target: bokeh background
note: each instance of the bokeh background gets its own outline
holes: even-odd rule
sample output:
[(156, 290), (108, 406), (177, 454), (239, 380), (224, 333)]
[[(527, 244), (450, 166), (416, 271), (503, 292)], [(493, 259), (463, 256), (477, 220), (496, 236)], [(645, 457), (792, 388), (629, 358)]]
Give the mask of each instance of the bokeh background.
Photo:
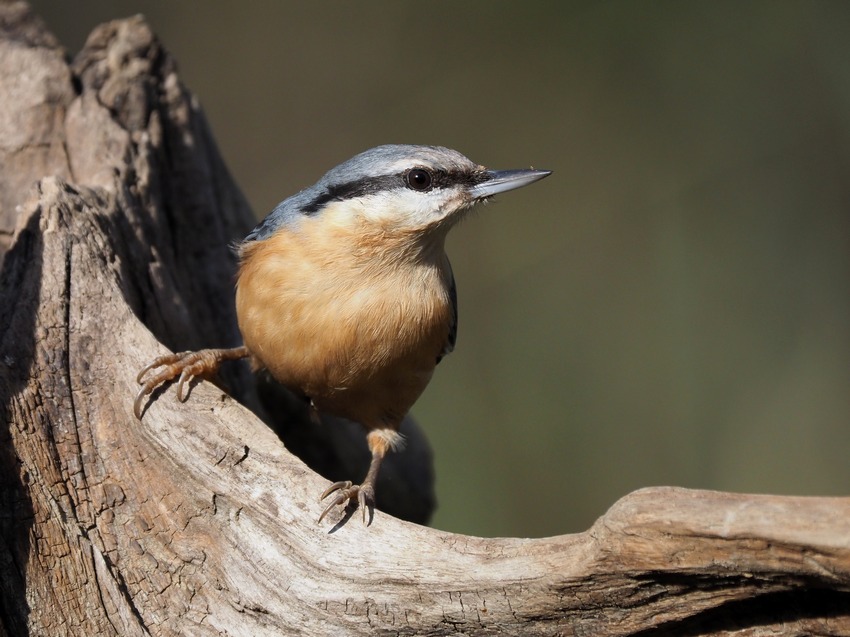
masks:
[(391, 142), (449, 145), (494, 168), (541, 167), (556, 173), (533, 187), (502, 196), (453, 232), (449, 246), (460, 294), (459, 343), (414, 409), (435, 448), (439, 505), (434, 527), (479, 535), (537, 536), (584, 530), (618, 498), (637, 488), (660, 484), (748, 492), (844, 496), (850, 492), (850, 2), (764, 0), (547, 2), (211, 2), (119, 0), (75, 2), (36, 0), (32, 3), (73, 55), (97, 23), (142, 12), (179, 62), (182, 79), (200, 98), (227, 162), (259, 218), (286, 196), (312, 183), (329, 167), (370, 146)]

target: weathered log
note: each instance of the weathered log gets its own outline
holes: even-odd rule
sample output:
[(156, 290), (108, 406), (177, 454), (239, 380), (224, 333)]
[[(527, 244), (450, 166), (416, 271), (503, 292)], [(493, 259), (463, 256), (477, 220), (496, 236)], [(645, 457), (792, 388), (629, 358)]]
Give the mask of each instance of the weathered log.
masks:
[[(541, 539), (486, 539), (443, 533), (377, 512), (370, 528), (343, 516), (335, 526), (315, 525), (322, 506), (315, 497), (328, 483), (291, 454), (260, 415), (286, 435), (310, 430), (301, 406), (266, 383), (259, 392), (250, 371), (236, 365), (224, 379), (235, 400), (208, 382), (197, 383), (188, 402), (180, 404), (168, 388), (154, 396), (141, 423), (132, 414), (136, 370), (167, 347), (186, 349), (237, 344), (232, 292), (234, 260), (227, 243), (243, 235), (254, 219), (223, 165), (198, 107), (177, 77), (173, 62), (140, 17), (99, 26), (70, 67), (54, 39), (22, 3), (0, 4), (0, 159), (0, 231), (14, 232), (0, 284), (0, 635), (214, 635), (347, 634), (514, 635), (850, 635), (850, 499), (755, 496), (661, 488), (638, 491), (618, 502), (586, 533)], [(427, 517), (432, 504), (428, 443), (412, 428), (414, 453), (399, 465), (396, 479), (411, 503), (407, 518)], [(328, 441), (326, 471), (339, 470), (352, 437)], [(346, 426), (329, 422), (317, 430), (323, 436)], [(322, 447), (304, 443), (305, 455), (322, 456)]]

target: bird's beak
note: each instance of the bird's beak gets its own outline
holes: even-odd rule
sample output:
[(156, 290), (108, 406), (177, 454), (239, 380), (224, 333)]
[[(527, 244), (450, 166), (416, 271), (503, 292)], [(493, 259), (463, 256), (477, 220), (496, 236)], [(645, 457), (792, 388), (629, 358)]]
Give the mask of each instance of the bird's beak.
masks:
[(470, 189), (470, 193), (474, 199), (482, 199), (496, 194), (525, 186), (535, 182), (551, 174), (552, 171), (528, 169), (520, 169), (516, 170), (504, 170), (500, 171), (488, 170), (484, 172), (485, 180)]

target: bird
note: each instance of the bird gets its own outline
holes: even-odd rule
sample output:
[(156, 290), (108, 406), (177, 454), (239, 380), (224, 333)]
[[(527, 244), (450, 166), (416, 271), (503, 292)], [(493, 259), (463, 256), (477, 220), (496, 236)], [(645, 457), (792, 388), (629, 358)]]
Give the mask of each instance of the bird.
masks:
[(140, 371), (136, 379), (142, 386), (134, 401), (134, 414), (141, 420), (144, 401), (159, 386), (177, 378), (177, 399), (186, 401), (185, 386), (195, 377), (211, 377), (224, 361), (249, 358), (254, 369), (267, 369), (274, 379), (308, 402), (314, 414), (326, 413), (360, 423), (365, 430), (371, 461), (366, 476), (358, 485), (349, 480), (332, 483), (321, 495), (320, 501), (331, 498), (318, 519), (318, 524), (336, 507), (359, 505), (365, 525), (367, 509), (374, 509), (376, 477), (385, 454), (402, 446), (400, 423), (427, 386), (438, 363), (455, 348), (458, 320), (457, 288), (445, 247), (447, 234), (472, 209), (497, 194), (525, 186), (550, 175), (552, 171), (535, 169), (491, 170), (446, 147), (393, 144), (368, 149), (326, 172), (315, 184), (282, 201), (236, 247), (239, 263), (235, 294), (238, 325), (244, 342), (240, 347), (176, 353), (158, 357)]

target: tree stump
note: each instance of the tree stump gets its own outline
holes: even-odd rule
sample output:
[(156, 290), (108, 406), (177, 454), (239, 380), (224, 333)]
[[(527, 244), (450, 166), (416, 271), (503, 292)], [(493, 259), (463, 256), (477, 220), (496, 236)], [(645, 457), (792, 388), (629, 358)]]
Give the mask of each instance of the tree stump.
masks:
[[(24, 3), (0, 3), (0, 249), (5, 249), (0, 294), (0, 635), (516, 635), (850, 635), (850, 499), (755, 496), (657, 487), (625, 496), (585, 533), (540, 539), (485, 539), (440, 532), (378, 512), (370, 528), (343, 515), (335, 525), (316, 526), (324, 480), (288, 451), (272, 427), (328, 475), (362, 459), (351, 441), (363, 434), (330, 420), (318, 428), (305, 422), (302, 406), (238, 365), (224, 379), (233, 398), (209, 382), (197, 383), (184, 404), (167, 388), (153, 396), (140, 423), (132, 414), (136, 372), (149, 360), (171, 348), (187, 349), (238, 344), (232, 289), (235, 261), (227, 246), (253, 225), (253, 217), (220, 158), (198, 105), (179, 81), (173, 61), (140, 17), (101, 25), (69, 66), (58, 44)], [(395, 470), (393, 483), (404, 485), (383, 507), (409, 519), (426, 519), (433, 505), (429, 449), (420, 432), (409, 422), (413, 452)]]

